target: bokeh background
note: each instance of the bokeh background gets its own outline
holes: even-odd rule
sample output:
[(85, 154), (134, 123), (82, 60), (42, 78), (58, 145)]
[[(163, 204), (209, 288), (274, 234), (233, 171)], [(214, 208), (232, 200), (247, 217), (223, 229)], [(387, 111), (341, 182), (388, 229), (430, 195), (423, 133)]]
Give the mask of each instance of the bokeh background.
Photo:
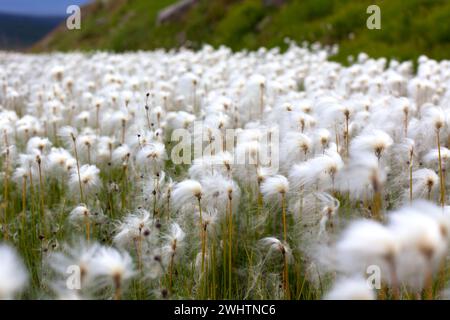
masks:
[[(436, 59), (450, 58), (450, 0), (233, 0), (42, 0), (0, 0), (0, 48), (37, 52), (59, 50), (109, 50), (119, 52), (144, 49), (188, 47), (199, 48), (206, 42), (215, 46), (226, 45), (235, 50), (256, 49), (262, 46), (286, 48), (285, 38), (289, 38), (300, 43), (304, 41), (340, 45), (340, 51), (333, 59), (345, 62), (348, 56), (363, 51), (375, 57), (384, 56), (403, 60), (414, 59), (423, 54)], [(67, 30), (64, 23), (66, 16), (65, 10), (68, 4), (82, 4), (82, 30)], [(366, 10), (371, 3), (381, 7), (382, 30), (369, 30), (366, 26), (367, 15)]]

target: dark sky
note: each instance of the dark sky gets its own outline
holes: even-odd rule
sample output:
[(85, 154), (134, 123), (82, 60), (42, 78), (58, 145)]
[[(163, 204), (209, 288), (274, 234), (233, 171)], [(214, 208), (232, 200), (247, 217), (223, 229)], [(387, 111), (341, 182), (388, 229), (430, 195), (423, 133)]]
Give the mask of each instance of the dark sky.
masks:
[(0, 12), (22, 14), (30, 15), (51, 16), (66, 16), (66, 10), (69, 5), (82, 5), (92, 1), (93, 0), (0, 0)]

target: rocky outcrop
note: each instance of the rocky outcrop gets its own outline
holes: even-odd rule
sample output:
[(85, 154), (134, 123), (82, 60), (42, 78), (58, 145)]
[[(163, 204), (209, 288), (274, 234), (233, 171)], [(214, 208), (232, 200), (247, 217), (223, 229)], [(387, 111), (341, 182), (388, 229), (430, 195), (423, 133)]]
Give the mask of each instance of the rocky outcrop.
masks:
[(274, 6), (279, 7), (283, 5), (286, 1), (284, 0), (263, 0), (263, 4), (266, 6)]
[(157, 24), (162, 24), (162, 23), (175, 20), (179, 18), (188, 10), (198, 2), (198, 0), (181, 0), (172, 5), (167, 7), (160, 11), (159, 12), (157, 18)]

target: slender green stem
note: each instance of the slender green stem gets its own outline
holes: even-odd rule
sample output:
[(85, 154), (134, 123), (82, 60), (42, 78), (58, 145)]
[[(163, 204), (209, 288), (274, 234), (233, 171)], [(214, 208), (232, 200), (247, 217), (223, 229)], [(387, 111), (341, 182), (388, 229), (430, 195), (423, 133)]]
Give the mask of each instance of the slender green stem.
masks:
[(282, 198), (282, 213), (283, 231), (283, 238), (286, 243), (287, 241), (287, 230), (286, 213), (286, 196), (284, 192), (281, 194)]
[(290, 291), (289, 278), (288, 259), (287, 253), (284, 250), (283, 253), (283, 262), (284, 266), (283, 271), (283, 285), (285, 292), (285, 299), (290, 300)]
[(37, 162), (38, 162), (39, 182), (39, 188), (41, 207), (41, 211), (40, 209), (41, 215), (41, 223), (42, 229), (46, 234), (47, 225), (46, 227), (45, 216), (45, 193), (43, 179), (42, 173), (41, 162), (40, 157)]
[(443, 171), (442, 164), (440, 141), (440, 129), (437, 129), (436, 136), (437, 140), (438, 154), (439, 168), (440, 188), (440, 203), (443, 208), (445, 205), (445, 184)]
[(114, 294), (114, 300), (121, 300), (121, 296), (122, 292), (121, 287), (121, 277), (119, 276), (115, 276), (113, 280), (114, 280), (115, 291)]
[(83, 203), (84, 203), (84, 197), (82, 185), (80, 173), (80, 166), (78, 154), (76, 143), (76, 139), (73, 135), (72, 138), (74, 147), (75, 159), (76, 157), (77, 173), (79, 182), (80, 196), (80, 202)]
[[(175, 250), (171, 255), (169, 265), (169, 293), (172, 293), (172, 287), (173, 267), (174, 262)], [(176, 245), (176, 239), (175, 241), (175, 247)]]
[(233, 248), (232, 244), (233, 224), (232, 200), (231, 196), (230, 194), (228, 203), (229, 215), (228, 233), (229, 239), (229, 246), (228, 255), (229, 253), (228, 262), (228, 271), (229, 291), (229, 297), (231, 300), (232, 296), (232, 290), (233, 292), (232, 285), (232, 256)]
[(23, 177), (22, 184), (22, 212), (21, 227), (22, 235), (24, 238), (25, 232), (26, 212), (26, 192), (27, 182), (26, 177)]
[(201, 270), (203, 276), (205, 263), (204, 264), (205, 256), (205, 240), (203, 222), (202, 215), (201, 198), (199, 195), (198, 199), (198, 203), (200, 219), (200, 230), (201, 244), (201, 248), (202, 252), (201, 253), (202, 257)]
[(413, 171), (412, 160), (410, 160), (409, 171), (409, 193), (410, 203), (412, 202), (413, 198)]

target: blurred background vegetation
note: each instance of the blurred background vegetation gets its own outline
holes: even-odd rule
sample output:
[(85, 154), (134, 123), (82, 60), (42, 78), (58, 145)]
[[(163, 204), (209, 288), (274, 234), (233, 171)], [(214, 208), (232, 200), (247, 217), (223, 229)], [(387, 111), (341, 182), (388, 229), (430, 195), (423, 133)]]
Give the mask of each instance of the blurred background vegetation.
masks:
[[(214, 46), (226, 45), (235, 50), (280, 46), (283, 50), (286, 46), (284, 39), (288, 37), (300, 43), (304, 41), (313, 42), (318, 41), (324, 44), (339, 44), (340, 50), (335, 59), (339, 61), (345, 61), (348, 55), (363, 51), (374, 57), (384, 56), (402, 59), (414, 59), (423, 53), (435, 59), (450, 58), (450, 0), (444, 0), (271, 0), (198, 0), (191, 6), (164, 22), (158, 22), (158, 14), (164, 9), (178, 1), (172, 0), (106, 0), (94, 2), (82, 9), (82, 30), (68, 30), (62, 25), (31, 49), (35, 52), (53, 50), (94, 50), (99, 49), (119, 52), (142, 49), (173, 48), (184, 46), (199, 48), (206, 42)], [(378, 4), (381, 9), (381, 30), (368, 30), (365, 22), (369, 16), (365, 11), (370, 4)]]

